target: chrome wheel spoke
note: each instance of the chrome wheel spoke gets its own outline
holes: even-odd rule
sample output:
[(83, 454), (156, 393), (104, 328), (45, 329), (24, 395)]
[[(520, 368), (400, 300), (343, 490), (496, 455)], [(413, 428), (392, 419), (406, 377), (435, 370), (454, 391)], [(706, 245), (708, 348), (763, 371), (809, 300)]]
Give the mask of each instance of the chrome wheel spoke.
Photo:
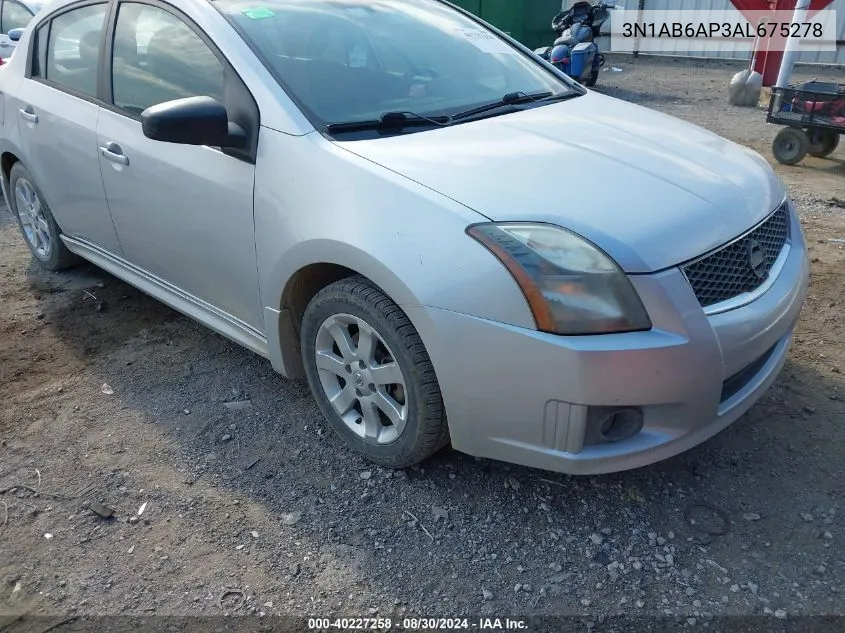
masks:
[(33, 192), (28, 182), (28, 181), (21, 179), (16, 182), (16, 192), (23, 201), (24, 207), (29, 208), (32, 206), (32, 194)]
[(367, 365), (371, 365), (373, 362), (375, 349), (377, 341), (377, 335), (372, 328), (363, 323), (359, 325), (357, 353), (359, 359), (364, 361)]
[(371, 374), (374, 384), (379, 385), (404, 384), (404, 378), (398, 364), (394, 361), (385, 364), (372, 367)]
[(43, 216), (39, 215), (36, 219), (37, 226), (44, 234), (49, 235), (49, 226), (46, 220)]
[(25, 188), (21, 186), (16, 186), (16, 200), (19, 214), (28, 213), (31, 205), (29, 201), (26, 196)]
[(348, 326), (335, 319), (329, 327), (329, 331), (338, 347), (343, 359), (349, 361), (355, 356), (353, 342), (348, 330)]
[(406, 407), (400, 405), (391, 397), (386, 394), (382, 391), (378, 391), (373, 398), (376, 405), (387, 417), (396, 429), (398, 433), (401, 433), (405, 426), (407, 411)]
[(366, 403), (362, 403), (362, 407), (364, 434), (367, 439), (377, 440), (383, 426), (379, 417), (375, 404), (371, 402)]
[(348, 374), (344, 360), (328, 352), (318, 350), (316, 353), (316, 363), (318, 369), (328, 371), (334, 374), (345, 378)]
[(356, 396), (354, 388), (349, 382), (346, 386), (330, 399), (330, 402), (337, 412), (342, 416), (348, 412), (353, 406), (356, 400)]
[[(35, 232), (37, 233), (40, 244), (39, 253), (43, 255), (47, 255), (50, 251), (51, 243), (49, 234), (48, 229), (42, 227), (40, 220)], [(45, 227), (47, 222), (44, 222)]]

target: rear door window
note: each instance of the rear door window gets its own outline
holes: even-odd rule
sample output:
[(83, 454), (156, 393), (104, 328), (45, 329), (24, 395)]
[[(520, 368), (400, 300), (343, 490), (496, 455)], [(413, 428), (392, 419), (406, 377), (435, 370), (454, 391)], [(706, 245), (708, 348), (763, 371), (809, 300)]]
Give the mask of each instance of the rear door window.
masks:
[(96, 97), (99, 58), (107, 4), (98, 4), (81, 7), (61, 14), (52, 20), (49, 32), (44, 73), (44, 77), (50, 82), (87, 96)]

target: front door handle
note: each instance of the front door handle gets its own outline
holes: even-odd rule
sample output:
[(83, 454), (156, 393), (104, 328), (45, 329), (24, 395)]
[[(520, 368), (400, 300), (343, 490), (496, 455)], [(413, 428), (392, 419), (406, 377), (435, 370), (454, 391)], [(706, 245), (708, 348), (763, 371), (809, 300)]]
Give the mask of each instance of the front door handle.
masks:
[(103, 157), (112, 162), (122, 165), (129, 165), (129, 159), (123, 152), (120, 146), (114, 142), (110, 142), (99, 148)]
[(27, 108), (23, 109), (19, 109), (20, 116), (26, 121), (34, 124), (38, 124), (38, 116), (32, 110), (31, 106), (27, 106)]

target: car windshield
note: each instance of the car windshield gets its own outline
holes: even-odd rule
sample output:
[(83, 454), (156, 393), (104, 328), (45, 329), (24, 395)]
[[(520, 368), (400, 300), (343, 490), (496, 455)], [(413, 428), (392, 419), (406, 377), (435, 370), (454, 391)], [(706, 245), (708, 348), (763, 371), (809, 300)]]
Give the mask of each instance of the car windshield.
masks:
[(428, 117), (447, 117), (521, 94), (529, 102), (532, 96), (551, 97), (580, 94), (578, 89), (464, 14), (437, 0), (274, 0), (263, 1), (218, 0), (213, 3), (230, 20), (285, 89), (313, 121), (320, 126), (378, 120), (386, 113), (404, 113)]

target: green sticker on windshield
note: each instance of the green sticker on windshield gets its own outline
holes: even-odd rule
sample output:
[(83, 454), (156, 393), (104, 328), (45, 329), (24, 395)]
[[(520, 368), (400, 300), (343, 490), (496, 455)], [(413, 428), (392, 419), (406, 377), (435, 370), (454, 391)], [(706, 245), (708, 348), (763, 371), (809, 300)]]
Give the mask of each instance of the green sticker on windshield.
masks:
[(243, 9), (242, 13), (247, 17), (254, 20), (263, 19), (269, 18), (275, 16), (274, 12), (270, 9), (262, 6)]

